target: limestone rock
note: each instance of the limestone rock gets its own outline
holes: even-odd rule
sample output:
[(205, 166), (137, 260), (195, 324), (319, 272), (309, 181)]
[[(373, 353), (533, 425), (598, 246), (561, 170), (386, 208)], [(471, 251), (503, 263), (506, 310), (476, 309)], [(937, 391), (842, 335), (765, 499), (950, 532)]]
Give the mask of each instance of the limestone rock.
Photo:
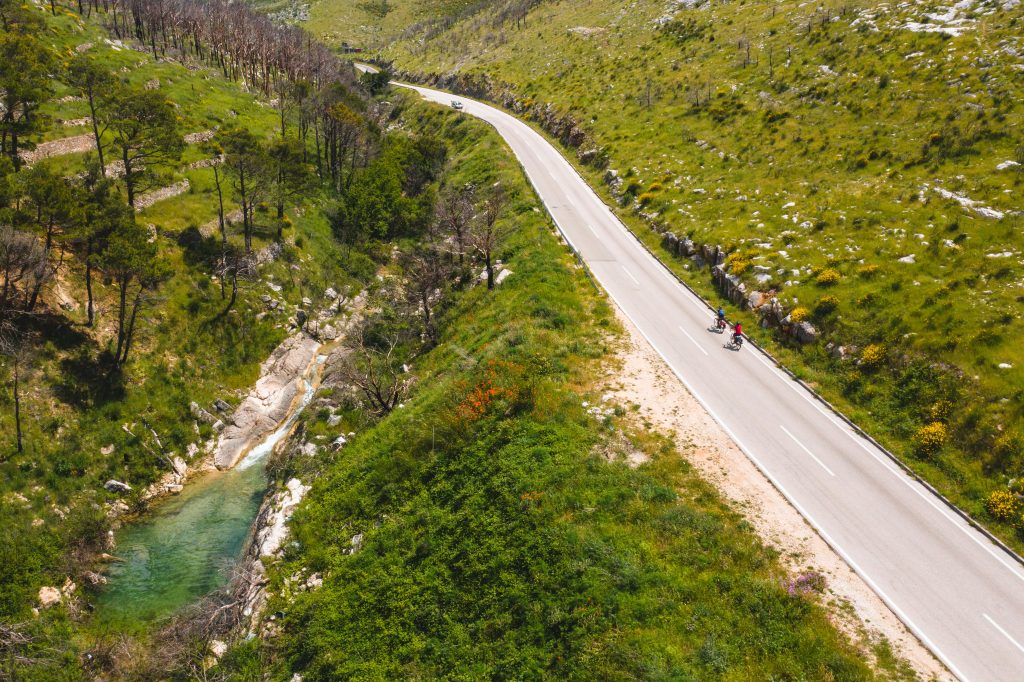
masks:
[(196, 403), (193, 400), (190, 404), (190, 412), (195, 418), (211, 425), (218, 421), (216, 417)]
[(90, 585), (94, 586), (103, 585), (107, 583), (106, 577), (100, 574), (90, 571), (83, 571), (82, 576), (83, 580)]
[(793, 328), (793, 334), (798, 341), (803, 344), (808, 344), (816, 342), (818, 338), (818, 332), (816, 329), (810, 322), (803, 321), (796, 324)]
[(40, 604), (43, 608), (48, 608), (56, 604), (61, 602), (62, 598), (61, 592), (57, 588), (50, 586), (44, 586), (39, 589), (38, 597)]
[(104, 488), (108, 491), (113, 493), (124, 494), (131, 492), (132, 489), (130, 485), (110, 478), (104, 485)]
[(108, 444), (100, 449), (101, 454), (108, 455), (112, 454), (115, 450), (115, 446), (112, 444)]
[(228, 645), (223, 641), (214, 639), (210, 641), (209, 646), (210, 653), (217, 659), (221, 658), (228, 650)]
[(214, 408), (221, 412), (227, 412), (231, 410), (231, 405), (225, 401), (221, 399), (216, 399), (213, 403)]

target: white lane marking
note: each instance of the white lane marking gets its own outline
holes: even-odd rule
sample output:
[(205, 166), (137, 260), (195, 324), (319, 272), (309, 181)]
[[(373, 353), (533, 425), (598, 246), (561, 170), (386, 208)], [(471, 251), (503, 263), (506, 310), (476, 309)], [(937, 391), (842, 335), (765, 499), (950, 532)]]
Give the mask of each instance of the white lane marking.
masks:
[(634, 275), (627, 269), (625, 265), (621, 266), (623, 270), (633, 281), (639, 288), (640, 284), (640, 283)]
[(576, 203), (574, 202), (570, 195), (566, 194), (565, 197), (568, 202), (573, 208), (577, 207)]
[(587, 227), (594, 235), (594, 236), (599, 238), (600, 240), (600, 236), (598, 233), (596, 229), (593, 225), (589, 223), (585, 223)]
[(706, 356), (708, 355), (707, 351), (701, 346), (698, 343), (682, 326), (679, 326), (680, 331), (689, 339), (693, 342), (696, 347)]
[(888, 471), (938, 512), (964, 534), (1011, 572), (1017, 578), (1024, 581), (1024, 577), (1013, 564), (1009, 563), (1000, 550), (994, 547), (976, 531), (959, 517), (954, 515), (928, 491), (911, 478), (859, 434), (851, 429), (817, 401), (804, 389), (788, 376), (775, 367), (758, 352), (757, 357), (788, 386), (831, 422), (835, 426), (875, 459)]
[(649, 335), (641, 328), (637, 322), (619, 303), (610, 290), (608, 293), (627, 317), (683, 384), (726, 433), (753, 463), (758, 470), (771, 482), (798, 512), (812, 524), (825, 541), (869, 586), (897, 616), (936, 656), (961, 682), (969, 682), (968, 678), (957, 668), (945, 654), (924, 632), (852, 558), (830, 535), (800, 503), (763, 464), (733, 431), (694, 387), (675, 367)]
[[(694, 388), (692, 384), (677, 370), (649, 336), (609, 290), (609, 294), (622, 311), (666, 363), (675, 375), (763, 474), (805, 518), (815, 526), (827, 544), (843, 558), (869, 585), (907, 626), (947, 667), (959, 679), (968, 682), (968, 679), (906, 614), (856, 562), (839, 546), (823, 528), (766, 468), (752, 452), (735, 434)], [(515, 123), (532, 133), (533, 129), (514, 118)], [(568, 234), (559, 226), (566, 240), (572, 244)], [(697, 304), (689, 294), (683, 298)], [(658, 268), (667, 276), (671, 275), (660, 266)], [(682, 287), (676, 280), (677, 286)], [(647, 254), (641, 249), (642, 254)]]
[(982, 613), (983, 617), (992, 625), (1019, 650), (1024, 654), (1024, 647), (993, 619), (987, 613)]
[(803, 444), (784, 426), (780, 425), (780, 428), (801, 448), (812, 458), (831, 476), (835, 476), (834, 472), (828, 467)]

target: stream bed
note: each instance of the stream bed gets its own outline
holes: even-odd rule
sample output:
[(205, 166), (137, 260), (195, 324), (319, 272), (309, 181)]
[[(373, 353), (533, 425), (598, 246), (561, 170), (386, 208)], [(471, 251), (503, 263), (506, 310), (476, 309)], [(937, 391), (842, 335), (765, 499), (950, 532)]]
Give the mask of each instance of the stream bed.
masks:
[[(227, 584), (240, 557), (266, 490), (267, 482), (265, 471), (266, 456), (289, 434), (294, 423), (314, 394), (316, 385), (307, 378), (303, 395), (284, 423), (260, 442), (232, 469), (207, 473), (188, 483), (180, 494), (157, 502), (143, 518), (116, 531), (116, 555), (124, 561), (110, 564), (107, 571), (108, 583), (96, 600), (96, 622), (116, 630), (134, 630), (170, 615), (182, 607)], [(324, 355), (315, 362), (317, 367), (323, 363)]]

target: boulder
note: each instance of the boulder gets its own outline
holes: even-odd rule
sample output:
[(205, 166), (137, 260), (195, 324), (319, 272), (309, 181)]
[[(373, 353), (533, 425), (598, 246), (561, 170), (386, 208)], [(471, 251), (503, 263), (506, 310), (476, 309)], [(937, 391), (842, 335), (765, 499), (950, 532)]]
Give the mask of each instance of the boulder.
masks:
[(217, 410), (221, 412), (227, 412), (231, 410), (231, 405), (225, 401), (221, 399), (216, 399), (213, 403), (213, 407)]
[(334, 288), (330, 287), (324, 291), (324, 297), (330, 300), (334, 300), (338, 298), (338, 294)]
[(311, 307), (312, 305), (312, 300), (307, 297), (303, 297), (301, 300), (302, 304), (307, 307)]
[(326, 341), (332, 341), (338, 338), (338, 330), (333, 325), (329, 324), (325, 324), (320, 331), (321, 338)]
[(222, 657), (228, 650), (228, 646), (224, 641), (214, 639), (209, 642), (209, 649), (212, 656), (218, 659)]
[(295, 321), (297, 327), (302, 327), (305, 323), (308, 318), (306, 311), (302, 309), (298, 309), (296, 312)]
[(112, 454), (115, 450), (115, 446), (112, 444), (108, 444), (100, 449), (101, 454), (108, 455)]
[(793, 326), (793, 335), (801, 344), (808, 344), (816, 342), (818, 338), (818, 331), (810, 322), (802, 321)]
[(687, 238), (680, 242), (680, 251), (681, 255), (688, 257), (692, 256), (696, 252), (696, 248), (694, 243), (691, 239)]
[(90, 571), (83, 571), (82, 576), (83, 580), (88, 584), (94, 586), (103, 585), (107, 583), (106, 577), (100, 574)]
[(829, 354), (832, 358), (840, 360), (845, 360), (849, 355), (847, 348), (845, 346), (837, 345), (831, 343), (826, 346), (826, 348)]
[(218, 421), (216, 417), (196, 403), (193, 400), (190, 404), (190, 412), (195, 418), (211, 425)]
[(509, 276), (513, 274), (511, 270), (504, 268), (498, 274), (495, 279), (495, 284), (498, 285), (502, 284)]
[(751, 309), (758, 309), (765, 301), (766, 295), (759, 291), (752, 291), (747, 298), (747, 306)]
[(183, 485), (179, 484), (175, 484), (167, 484), (164, 486), (167, 493), (172, 494), (176, 494), (180, 493), (183, 489)]
[(40, 604), (43, 608), (48, 608), (56, 604), (61, 602), (62, 598), (61, 592), (57, 588), (50, 586), (44, 586), (39, 589), (38, 597)]
[(178, 476), (183, 477), (187, 474), (188, 469), (187, 464), (180, 456), (175, 456), (172, 462), (172, 464), (174, 471)]
[(104, 485), (104, 488), (108, 491), (113, 493), (124, 494), (131, 492), (132, 489), (130, 485), (110, 478)]

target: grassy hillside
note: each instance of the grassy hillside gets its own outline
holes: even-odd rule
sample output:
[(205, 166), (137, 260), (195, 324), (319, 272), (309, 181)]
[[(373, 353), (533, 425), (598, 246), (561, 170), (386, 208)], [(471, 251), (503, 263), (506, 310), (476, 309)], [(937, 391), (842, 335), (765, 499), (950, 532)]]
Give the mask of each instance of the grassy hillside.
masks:
[[(1024, 177), (1024, 108), (1021, 104), (1024, 10), (1016, 3), (973, 2), (952, 8), (932, 2), (895, 6), (872, 3), (637, 3), (481, 2), (460, 19), (436, 3), (402, 3), (403, 11), (436, 19), (400, 34), (385, 17), (382, 34), (394, 38), (379, 54), (399, 68), (422, 74), (487, 75), (497, 96), (511, 92), (525, 109), (538, 102), (574, 116), (588, 135), (579, 152), (595, 148), (608, 167), (581, 169), (609, 198), (621, 202), (623, 218), (657, 250), (661, 239), (648, 225), (729, 249), (728, 269), (752, 289), (775, 294), (793, 318), (810, 320), (823, 334), (818, 344), (802, 348), (760, 332), (788, 362), (952, 498), (1011, 537), (1022, 525), (1020, 504), (996, 505), (1022, 473), (1023, 359), (1019, 345), (1024, 279), (1021, 188)], [(678, 259), (672, 265), (711, 298), (717, 297), (707, 274)], [(603, 185), (610, 168), (620, 180), (617, 193)], [(530, 10), (521, 20), (507, 19), (517, 8)]]
[[(858, 653), (837, 636), (816, 601), (815, 590), (798, 587), (740, 520), (687, 466), (673, 443), (649, 433), (633, 433), (628, 418), (600, 403), (591, 379), (617, 326), (606, 302), (571, 260), (500, 138), (483, 123), (418, 103), (402, 114), (407, 128), (437, 134), (450, 146), (449, 186), (502, 184), (512, 199), (504, 222), (515, 228), (499, 254), (511, 274), (494, 292), (483, 286), (454, 291), (439, 320), (439, 344), (410, 362), (417, 385), (402, 406), (378, 422), (357, 416), (366, 406), (335, 385), (323, 389), (316, 404), (333, 407), (305, 415), (299, 433), (318, 455), (295, 457), (278, 476), (313, 480), (313, 490), (292, 518), (293, 544), (273, 571), (267, 612), (283, 612), (270, 641), (242, 643), (221, 664), (234, 673), (270, 669), (283, 680), (297, 672), (306, 680), (419, 678), (602, 679), (869, 679), (875, 675), (863, 663), (878, 656), (883, 679), (903, 675), (884, 649)], [(325, 445), (348, 431), (352, 419), (364, 428), (339, 452)], [(367, 325), (394, 324), (394, 311), (383, 305)], [(347, 406), (346, 422), (331, 427), (330, 417), (338, 406)], [(635, 469), (626, 461), (630, 454), (649, 461)]]

